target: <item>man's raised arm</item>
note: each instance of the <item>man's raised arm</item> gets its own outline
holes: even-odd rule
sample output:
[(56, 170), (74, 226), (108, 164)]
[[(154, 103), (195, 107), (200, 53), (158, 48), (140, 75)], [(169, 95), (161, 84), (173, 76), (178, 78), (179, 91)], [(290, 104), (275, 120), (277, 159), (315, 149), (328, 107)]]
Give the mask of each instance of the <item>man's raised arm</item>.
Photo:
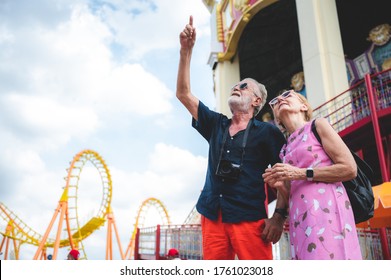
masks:
[(184, 30), (180, 34), (180, 57), (178, 70), (177, 83), (176, 96), (181, 102), (188, 110), (194, 119), (198, 120), (198, 110), (199, 100), (191, 93), (190, 80), (190, 64), (191, 60), (192, 52), (196, 39), (196, 31), (193, 25), (193, 18), (194, 17), (190, 16), (189, 23), (185, 26)]

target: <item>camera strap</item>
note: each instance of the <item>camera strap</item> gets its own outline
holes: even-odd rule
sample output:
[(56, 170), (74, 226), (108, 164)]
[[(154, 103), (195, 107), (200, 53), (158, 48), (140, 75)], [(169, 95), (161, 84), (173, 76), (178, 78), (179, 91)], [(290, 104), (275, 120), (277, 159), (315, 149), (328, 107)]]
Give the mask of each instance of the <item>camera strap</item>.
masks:
[[(245, 149), (249, 132), (250, 129), (253, 121), (253, 117), (249, 122), (246, 128), (243, 139), (242, 148), (242, 152), (240, 166), (241, 168), (245, 153)], [(219, 162), (221, 161), (224, 149), (224, 148), (229, 131), (229, 129), (230, 125), (228, 125), (225, 130), (223, 137), (223, 140), (220, 152)]]

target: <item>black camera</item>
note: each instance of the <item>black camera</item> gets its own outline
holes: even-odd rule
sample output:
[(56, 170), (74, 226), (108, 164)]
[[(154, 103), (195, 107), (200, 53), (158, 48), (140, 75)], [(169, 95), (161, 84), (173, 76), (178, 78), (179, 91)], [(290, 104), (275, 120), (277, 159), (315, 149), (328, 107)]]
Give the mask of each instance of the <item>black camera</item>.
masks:
[(221, 159), (218, 164), (216, 172), (216, 175), (224, 178), (235, 179), (236, 179), (239, 177), (240, 171), (240, 166), (239, 164), (235, 164), (227, 160)]

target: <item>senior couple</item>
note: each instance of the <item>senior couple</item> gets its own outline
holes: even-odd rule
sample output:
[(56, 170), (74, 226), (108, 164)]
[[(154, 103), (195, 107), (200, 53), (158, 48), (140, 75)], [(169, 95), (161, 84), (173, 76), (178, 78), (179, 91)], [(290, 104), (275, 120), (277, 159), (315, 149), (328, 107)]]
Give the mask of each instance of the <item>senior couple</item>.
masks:
[[(285, 221), (289, 219), (289, 232), (291, 259), (320, 260), (362, 259), (353, 213), (342, 182), (356, 177), (357, 168), (355, 162), (348, 148), (326, 119), (316, 119), (316, 126), (322, 145), (311, 132), (312, 110), (305, 97), (291, 90), (287, 90), (269, 102), (278, 126), (257, 120), (255, 117), (267, 102), (267, 92), (265, 86), (251, 78), (246, 78), (231, 87), (228, 104), (232, 114), (231, 118), (207, 108), (192, 92), (190, 85), (190, 66), (192, 51), (196, 41), (196, 30), (191, 17), (180, 35), (180, 52), (176, 96), (192, 115), (192, 126), (209, 142), (208, 163), (205, 183), (196, 205), (197, 210), (201, 215), (203, 254), (204, 260), (231, 260), (236, 258), (246, 260), (273, 259), (272, 244), (278, 242), (282, 234)], [(276, 207), (273, 214), (268, 215), (267, 209), (266, 184), (277, 191)]]

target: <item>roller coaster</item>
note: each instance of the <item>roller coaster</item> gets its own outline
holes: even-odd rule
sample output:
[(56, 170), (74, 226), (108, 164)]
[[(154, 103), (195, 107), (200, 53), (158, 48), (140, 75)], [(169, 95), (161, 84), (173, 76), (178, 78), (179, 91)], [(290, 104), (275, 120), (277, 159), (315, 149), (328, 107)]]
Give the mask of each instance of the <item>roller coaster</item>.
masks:
[[(34, 230), (24, 222), (2, 202), (0, 202), (0, 221), (5, 224), (5, 228), (0, 230), (2, 237), (0, 245), (0, 252), (6, 260), (10, 258), (11, 249), (13, 249), (13, 259), (19, 260), (21, 245), (26, 244), (35, 245), (37, 249), (33, 258), (35, 260), (45, 260), (49, 258), (56, 260), (60, 248), (74, 249), (78, 249), (80, 253), (80, 259), (88, 259), (83, 243), (83, 241), (107, 223), (106, 248), (106, 260), (113, 260), (113, 238), (116, 238), (121, 259), (132, 259), (133, 257), (137, 228), (144, 226), (145, 219), (145, 215), (150, 207), (153, 206), (158, 210), (164, 226), (171, 223), (167, 209), (161, 201), (155, 198), (149, 198), (142, 202), (139, 208), (131, 237), (126, 252), (123, 251), (116, 224), (113, 211), (111, 207), (112, 193), (112, 181), (109, 169), (101, 156), (96, 152), (92, 150), (83, 150), (75, 155), (67, 171), (66, 181), (63, 192), (48, 227), (43, 235)], [(80, 177), (81, 173), (87, 162), (91, 163), (98, 171), (103, 188), (103, 192), (99, 209), (97, 213), (87, 218), (83, 217), (87, 222), (81, 223), (80, 214), (78, 203), (78, 196)], [(54, 237), (49, 237), (55, 224), (57, 224), (57, 230)], [(47, 248), (53, 248), (53, 254), (49, 257), (47, 253)], [(66, 238), (61, 238), (64, 230), (66, 233)]]

